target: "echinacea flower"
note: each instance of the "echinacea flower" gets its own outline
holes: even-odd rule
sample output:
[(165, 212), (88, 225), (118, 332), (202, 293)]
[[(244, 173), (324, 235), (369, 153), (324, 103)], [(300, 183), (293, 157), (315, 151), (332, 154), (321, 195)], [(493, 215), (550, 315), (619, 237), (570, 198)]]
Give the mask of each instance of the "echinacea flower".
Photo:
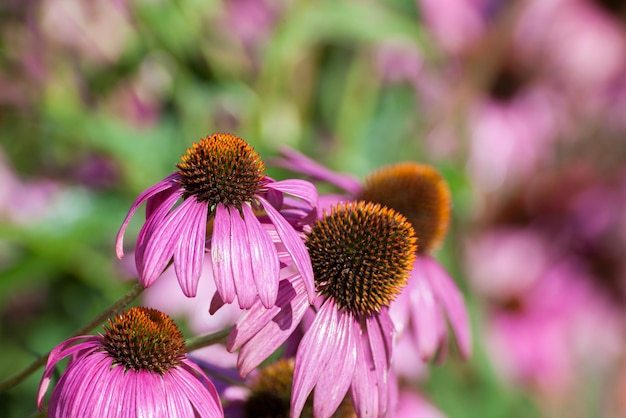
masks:
[(326, 181), (345, 191), (342, 195), (320, 196), (320, 206), (324, 207), (338, 201), (360, 200), (377, 203), (393, 209), (405, 216), (414, 228), (418, 241), (417, 255), (406, 287), (391, 306), (390, 311), (400, 335), (410, 324), (415, 343), (421, 357), (426, 360), (445, 348), (448, 339), (446, 322), (447, 318), (455, 334), (462, 357), (469, 357), (471, 353), (471, 334), (468, 315), (463, 296), (452, 278), (431, 254), (439, 247), (446, 235), (450, 220), (450, 192), (446, 182), (436, 170), (428, 165), (411, 162), (389, 165), (370, 174), (362, 185), (353, 177), (335, 173), (293, 150), (285, 149), (281, 151), (284, 158), (273, 160), (276, 165), (307, 175), (313, 179)]
[(264, 221), (272, 227), (281, 243), (301, 273), (311, 301), (314, 295), (311, 265), (301, 238), (273, 203), (283, 192), (304, 200), (314, 211), (317, 205), (317, 192), (313, 184), (300, 180), (275, 181), (265, 174), (265, 166), (257, 152), (241, 138), (228, 134), (213, 134), (192, 145), (177, 165), (179, 170), (141, 193), (133, 204), (118, 233), (116, 251), (119, 258), (123, 257), (123, 237), (130, 219), (140, 204), (146, 201), (146, 221), (138, 235), (135, 257), (140, 283), (147, 288), (159, 277), (172, 258), (181, 289), (186, 296), (194, 298), (202, 271), (205, 248), (210, 249), (213, 274), (220, 299), (230, 304), (237, 296), (240, 308), (249, 308), (258, 296), (265, 307), (271, 307), (276, 299), (279, 277), (279, 259), (278, 250), (272, 238), (259, 219), (262, 211)]
[(66, 370), (54, 388), (48, 408), (48, 417), (133, 417), (143, 416), (166, 417), (224, 417), (223, 410), (215, 387), (201, 369), (187, 358), (185, 344), (182, 334), (174, 322), (166, 315), (154, 309), (136, 307), (122, 313), (109, 321), (103, 334), (70, 338), (51, 351), (38, 393), (38, 407), (43, 409), (43, 399), (56, 365), (63, 358), (71, 356)]
[[(305, 244), (310, 254), (318, 296), (315, 316), (301, 340), (296, 354), (291, 401), (291, 417), (299, 416), (309, 395), (313, 391), (314, 417), (330, 417), (342, 402), (348, 390), (358, 416), (384, 416), (390, 408), (390, 402), (395, 386), (389, 374), (391, 362), (394, 327), (387, 308), (406, 284), (416, 253), (416, 241), (413, 229), (405, 217), (392, 210), (377, 204), (366, 202), (352, 202), (335, 206), (312, 226), (306, 234)], [(240, 318), (228, 339), (228, 347), (232, 350), (240, 348), (238, 365), (242, 375), (247, 375), (284, 342), (297, 326), (309, 307), (299, 273), (293, 273), (281, 281), (276, 307), (264, 309), (258, 302)]]
[[(290, 416), (290, 411), (293, 375), (294, 371), (294, 358), (281, 358), (254, 372), (246, 379), (247, 389), (233, 391), (225, 390), (225, 412), (229, 417), (248, 418), (271, 417), (282, 417), (286, 418)], [(351, 400), (348, 396), (343, 399), (340, 405), (332, 416), (334, 418), (355, 418), (356, 416)], [(302, 418), (314, 418), (313, 405), (309, 398), (301, 414)]]

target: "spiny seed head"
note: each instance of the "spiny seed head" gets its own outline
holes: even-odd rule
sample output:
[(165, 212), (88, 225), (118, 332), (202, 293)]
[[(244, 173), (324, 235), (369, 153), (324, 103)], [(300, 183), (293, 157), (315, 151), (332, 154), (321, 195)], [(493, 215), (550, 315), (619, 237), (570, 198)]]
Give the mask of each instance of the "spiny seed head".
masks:
[(184, 190), (183, 197), (195, 196), (198, 201), (206, 202), (210, 208), (219, 203), (229, 206), (241, 207), (242, 203), (251, 201), (261, 188), (266, 177), (264, 164), (258, 153), (244, 140), (231, 134), (219, 133), (205, 137), (188, 148), (185, 155), (181, 156), (181, 161), (177, 165), (181, 177), (179, 181)]
[(158, 310), (144, 307), (134, 307), (112, 318), (107, 323), (103, 337), (103, 348), (113, 358), (115, 363), (123, 366), (127, 369), (155, 372), (162, 374), (168, 370), (179, 365), (186, 353), (186, 349), (183, 335), (175, 323), (169, 316)]
[(433, 252), (442, 242), (447, 232), (450, 220), (451, 197), (447, 183), (435, 169), (427, 165), (409, 162), (390, 165), (372, 173), (365, 181), (365, 185), (358, 199), (377, 203), (392, 208), (405, 216), (412, 225), (418, 238), (418, 250), (420, 254)]
[[(290, 414), (290, 406), (294, 366), (294, 359), (280, 359), (261, 369), (249, 385), (251, 393), (244, 405), (243, 418), (288, 418)], [(346, 397), (331, 418), (356, 418), (354, 408), (350, 399)], [(306, 403), (301, 414), (301, 418), (313, 418), (313, 406), (310, 398)]]
[(400, 292), (406, 283), (415, 259), (417, 247), (415, 233), (411, 225), (404, 216), (393, 210), (376, 203), (358, 201), (332, 207), (330, 214), (325, 213), (322, 219), (317, 221), (307, 235), (306, 243), (310, 256), (314, 273), (316, 288), (320, 294), (333, 298), (338, 306), (356, 315), (370, 315), (389, 305)]

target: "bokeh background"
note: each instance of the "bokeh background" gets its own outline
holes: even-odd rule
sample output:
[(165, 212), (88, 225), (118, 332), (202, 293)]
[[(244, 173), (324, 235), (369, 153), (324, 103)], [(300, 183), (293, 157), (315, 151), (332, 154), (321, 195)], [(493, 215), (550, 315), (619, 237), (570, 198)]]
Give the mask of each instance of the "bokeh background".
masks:
[[(1, 0), (0, 9), (0, 380), (15, 374), (94, 317), (133, 286), (132, 268), (114, 257), (114, 236), (137, 193), (171, 173), (179, 157), (191, 143), (213, 132), (231, 132), (249, 141), (266, 160), (276, 155), (280, 146), (289, 145), (337, 171), (363, 176), (387, 163), (411, 160), (435, 165), (450, 184), (453, 197), (453, 221), (444, 247), (436, 254), (465, 293), (474, 333), (474, 355), (464, 363), (453, 347), (444, 363), (422, 366), (403, 383), (447, 417), (626, 417), (625, 309), (626, 291), (626, 3), (618, 0), (224, 0)], [(39, 372), (0, 396), (0, 417), (34, 416)], [(130, 252), (140, 223), (131, 223), (126, 246)], [(196, 329), (188, 313), (180, 318), (189, 337)], [(270, 167), (270, 174), (278, 178), (286, 174)], [(203, 308), (195, 313), (212, 320)]]

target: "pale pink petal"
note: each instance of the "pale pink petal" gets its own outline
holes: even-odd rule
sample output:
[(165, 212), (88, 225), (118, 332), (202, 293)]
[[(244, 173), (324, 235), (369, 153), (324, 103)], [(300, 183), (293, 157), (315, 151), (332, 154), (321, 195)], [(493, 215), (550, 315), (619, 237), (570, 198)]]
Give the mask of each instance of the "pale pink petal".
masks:
[(163, 221), (182, 194), (181, 190), (179, 189), (167, 197), (159, 207), (155, 208), (150, 217), (146, 220), (139, 233), (136, 244), (135, 253), (135, 262), (139, 276), (142, 277), (145, 265), (144, 260), (145, 251), (147, 244), (152, 238), (154, 232)]
[(144, 201), (157, 194), (169, 188), (178, 187), (178, 185), (172, 183), (171, 181), (174, 175), (170, 175), (158, 183), (145, 190), (136, 198), (124, 220), (116, 238), (116, 251), (117, 257), (121, 259), (124, 255), (123, 250), (123, 237), (128, 224), (137, 209)]
[(291, 418), (299, 417), (309, 395), (320, 378), (321, 374), (329, 372), (327, 365), (331, 357), (335, 356), (344, 334), (338, 335), (341, 331), (338, 310), (332, 299), (327, 299), (318, 312), (313, 323), (300, 342), (295, 359), (291, 403)]
[(276, 229), (276, 231), (286, 249), (290, 254), (295, 265), (302, 275), (310, 302), (313, 303), (316, 293), (313, 277), (313, 272), (308, 252), (301, 237), (276, 209), (272, 206), (262, 197), (258, 196), (259, 200)]
[(418, 351), (423, 360), (428, 360), (436, 353), (440, 340), (440, 336), (442, 332), (441, 328), (446, 326), (442, 322), (441, 318), (442, 314), (438, 303), (427, 280), (425, 279), (423, 270), (417, 271), (415, 269), (405, 289), (409, 294), (411, 304), (412, 322)]
[(214, 227), (212, 237), (211, 248), (212, 266), (217, 290), (225, 303), (232, 303), (236, 294), (231, 260), (233, 256), (231, 253), (230, 240), (231, 233), (230, 228), (231, 226), (229, 210), (223, 204), (217, 204), (215, 211)]
[(357, 359), (354, 376), (351, 386), (351, 395), (357, 416), (361, 418), (372, 418), (379, 417), (379, 395), (377, 377), (369, 345), (369, 341), (367, 335), (359, 329), (355, 327), (354, 332), (357, 339), (356, 345), (357, 349)]
[(174, 253), (174, 265), (177, 278), (183, 293), (188, 297), (195, 297), (197, 292), (198, 284), (202, 271), (203, 261), (205, 250), (205, 241), (208, 207), (207, 203), (195, 202), (195, 197), (190, 197), (185, 201), (192, 201), (191, 206), (187, 214), (188, 219), (179, 233), (180, 237)]
[(387, 329), (384, 332), (377, 317), (383, 316), (387, 316), (385, 323), (388, 322), (388, 311), (385, 309), (375, 316), (371, 316), (365, 320), (367, 328), (367, 333), (369, 340), (369, 347), (371, 350), (374, 369), (378, 386), (378, 394), (379, 416), (385, 416), (388, 409), (389, 394), (388, 389), (388, 378), (391, 356), (391, 340), (392, 336)]
[(246, 226), (250, 253), (251, 270), (259, 297), (261, 301), (266, 308), (273, 306), (276, 301), (278, 291), (279, 275), (279, 271), (280, 265), (277, 250), (273, 243), (271, 238), (255, 216), (251, 208), (247, 205), (243, 205), (244, 218)]
[(279, 191), (283, 193), (292, 195), (305, 201), (314, 209), (318, 208), (318, 192), (314, 185), (307, 181), (294, 179), (291, 179), (267, 183), (267, 188)]
[(189, 220), (188, 218), (189, 214), (197, 203), (193, 198), (184, 201), (164, 218), (155, 228), (146, 245), (144, 256), (144, 260), (143, 270), (140, 274), (139, 280), (144, 287), (149, 287), (164, 271), (173, 255), (178, 243), (181, 238), (180, 231), (185, 229)]
[(335, 173), (322, 165), (295, 150), (287, 147), (282, 147), (279, 152), (286, 158), (282, 159), (273, 159), (269, 161), (273, 165), (285, 168), (289, 170), (307, 175), (314, 179), (328, 182), (341, 188), (354, 195), (358, 193), (361, 189), (361, 185), (357, 179), (351, 175)]
[(450, 276), (436, 260), (430, 257), (425, 258), (424, 266), (427, 270), (427, 278), (436, 296), (444, 308), (456, 337), (461, 354), (466, 358), (470, 357), (472, 350), (472, 344), (471, 329), (467, 310), (464, 299), (462, 294)]
[(232, 212), (229, 218), (231, 223), (230, 228), (230, 252), (228, 253), (231, 257), (230, 260), (224, 260), (231, 263), (234, 281), (239, 307), (243, 309), (249, 309), (255, 301), (257, 293), (250, 257), (251, 247), (248, 238), (246, 226), (245, 222), (236, 209), (232, 208)]
[(331, 337), (337, 340), (336, 345), (337, 349), (334, 354), (328, 358), (328, 362), (324, 368), (325, 372), (321, 374), (314, 390), (314, 416), (322, 418), (331, 417), (337, 409), (345, 397), (353, 378), (357, 359), (356, 342), (354, 336), (354, 327), (360, 327), (352, 315), (342, 312), (338, 312), (339, 318), (339, 323), (338, 332)]

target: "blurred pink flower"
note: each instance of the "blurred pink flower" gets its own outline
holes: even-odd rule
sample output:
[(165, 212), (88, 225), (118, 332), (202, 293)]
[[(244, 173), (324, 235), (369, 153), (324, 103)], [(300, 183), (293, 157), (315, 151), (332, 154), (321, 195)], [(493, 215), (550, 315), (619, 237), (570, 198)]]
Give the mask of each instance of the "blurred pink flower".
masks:
[(444, 418), (446, 416), (424, 398), (424, 397), (414, 390), (404, 388), (399, 391), (397, 406), (395, 412), (392, 416), (394, 418)]

